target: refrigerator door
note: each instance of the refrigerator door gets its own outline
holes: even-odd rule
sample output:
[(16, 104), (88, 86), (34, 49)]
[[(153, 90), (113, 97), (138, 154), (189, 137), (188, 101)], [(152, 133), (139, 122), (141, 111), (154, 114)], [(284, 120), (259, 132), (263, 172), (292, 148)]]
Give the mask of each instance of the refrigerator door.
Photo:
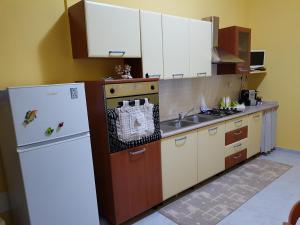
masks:
[(54, 85), (11, 88), (8, 89), (16, 136), (18, 146), (22, 146), (72, 135), (89, 131), (86, 104), (84, 85), (79, 83), (75, 84), (70, 84)]
[(42, 145), (30, 148), (24, 148), (18, 149), (24, 184), (27, 204), (31, 225), (81, 225), (85, 224), (90, 225), (99, 225), (99, 220), (96, 196), (92, 158), (89, 135), (82, 135), (75, 138), (53, 143), (46, 145)]

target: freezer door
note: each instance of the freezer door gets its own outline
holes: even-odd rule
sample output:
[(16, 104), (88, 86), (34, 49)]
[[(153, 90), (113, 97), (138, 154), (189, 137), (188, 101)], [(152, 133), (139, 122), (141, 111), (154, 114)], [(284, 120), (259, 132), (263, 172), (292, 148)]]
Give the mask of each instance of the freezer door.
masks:
[(83, 136), (72, 139), (27, 149), (18, 149), (26, 194), (26, 198), (31, 225), (99, 225), (99, 220), (96, 195), (92, 159), (89, 136)]
[(83, 84), (79, 83), (75, 84), (51, 85), (43, 86), (24, 87), (18, 88), (9, 88), (9, 95), (17, 141), (17, 145), (20, 146), (36, 143), (76, 134), (89, 131), (86, 105), (85, 92)]

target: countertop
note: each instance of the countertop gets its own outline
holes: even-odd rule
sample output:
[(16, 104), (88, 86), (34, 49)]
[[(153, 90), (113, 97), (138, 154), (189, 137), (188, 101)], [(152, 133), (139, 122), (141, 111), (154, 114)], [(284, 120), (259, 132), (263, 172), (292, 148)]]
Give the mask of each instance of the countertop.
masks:
[(209, 126), (214, 124), (226, 121), (237, 118), (243, 116), (258, 112), (263, 111), (269, 110), (274, 108), (278, 108), (279, 106), (278, 102), (276, 102), (264, 101), (261, 105), (255, 106), (247, 106), (245, 110), (245, 111), (232, 115), (213, 120), (208, 121), (182, 128), (166, 132), (161, 131), (162, 138), (166, 138), (171, 136), (196, 129), (203, 127)]

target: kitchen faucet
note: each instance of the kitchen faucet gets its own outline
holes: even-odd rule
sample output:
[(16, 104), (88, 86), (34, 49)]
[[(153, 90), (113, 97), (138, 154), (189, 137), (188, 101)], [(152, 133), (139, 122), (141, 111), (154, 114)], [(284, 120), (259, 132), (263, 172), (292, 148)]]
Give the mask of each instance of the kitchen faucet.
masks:
[(185, 113), (183, 112), (179, 113), (178, 116), (178, 121), (181, 122), (184, 118), (185, 117), (190, 113), (193, 111), (194, 111), (194, 107), (192, 108), (186, 112)]

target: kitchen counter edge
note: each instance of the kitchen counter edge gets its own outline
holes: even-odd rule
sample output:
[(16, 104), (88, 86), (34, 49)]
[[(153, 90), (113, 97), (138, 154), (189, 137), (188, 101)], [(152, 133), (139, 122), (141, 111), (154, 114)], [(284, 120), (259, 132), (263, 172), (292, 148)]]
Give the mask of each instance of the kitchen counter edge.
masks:
[(218, 119), (213, 120), (197, 124), (182, 128), (177, 129), (177, 130), (166, 132), (161, 131), (161, 134), (162, 138), (168, 138), (168, 137), (187, 132), (204, 127), (206, 127), (212, 125), (230, 120), (251, 114), (262, 111), (266, 111), (274, 109), (277, 109), (279, 106), (278, 102), (274, 102), (268, 101), (267, 102), (263, 102), (262, 105), (254, 106), (250, 106), (246, 107), (245, 111), (240, 113)]

